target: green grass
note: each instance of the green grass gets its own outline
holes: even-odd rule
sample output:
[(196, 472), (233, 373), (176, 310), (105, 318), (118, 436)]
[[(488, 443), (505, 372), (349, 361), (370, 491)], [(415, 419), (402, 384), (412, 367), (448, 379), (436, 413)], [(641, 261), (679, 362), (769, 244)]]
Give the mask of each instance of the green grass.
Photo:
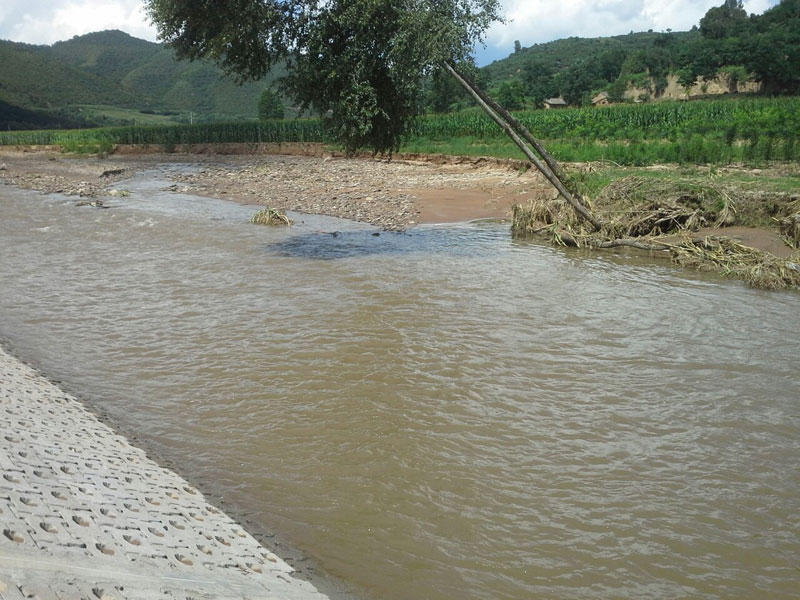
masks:
[(69, 139), (60, 145), (62, 152), (80, 154), (96, 154), (103, 153), (107, 154), (113, 152), (113, 145), (107, 141), (101, 141), (95, 142), (93, 141), (83, 142), (73, 139)]
[[(520, 111), (515, 115), (537, 137), (541, 139), (556, 158), (570, 162), (610, 161), (625, 165), (641, 166), (662, 163), (695, 164), (728, 164), (735, 161), (753, 164), (775, 161), (800, 161), (800, 97), (785, 98), (754, 98), (683, 102), (663, 102), (640, 105), (624, 105), (596, 108), (579, 108), (544, 111)], [(483, 154), (500, 157), (522, 156), (489, 117), (474, 108), (458, 113), (420, 117), (414, 124), (409, 141), (402, 148), (407, 151), (470, 155)]]
[[(695, 134), (689, 138), (674, 141), (662, 140), (611, 141), (570, 139), (541, 140), (550, 153), (561, 162), (589, 162), (608, 161), (622, 165), (643, 166), (668, 163), (673, 164), (709, 164), (722, 165), (742, 162), (756, 166), (778, 160), (797, 161), (800, 157), (800, 146), (791, 145), (785, 140), (775, 140), (772, 144), (771, 153), (766, 151), (767, 146), (760, 143), (753, 148), (748, 141), (728, 145), (716, 139)], [(480, 139), (464, 137), (439, 140), (417, 137), (409, 140), (401, 146), (401, 152), (473, 156), (487, 156), (501, 158), (523, 158), (520, 150), (507, 138), (486, 138)]]
[(112, 106), (100, 105), (90, 105), (78, 105), (74, 108), (80, 109), (81, 115), (93, 120), (102, 119), (113, 122), (130, 122), (140, 126), (176, 124), (176, 115), (149, 114), (143, 113), (136, 109), (129, 109)]
[[(732, 143), (736, 140), (753, 139), (762, 136), (772, 139), (796, 138), (800, 130), (800, 97), (767, 98), (766, 97), (685, 102), (674, 101), (637, 105), (630, 104), (596, 108), (573, 108), (554, 110), (519, 111), (516, 116), (536, 136), (546, 139), (580, 139), (586, 141), (601, 141), (624, 140), (632, 141), (668, 139), (674, 141), (696, 134), (706, 137), (718, 138)], [(412, 130), (412, 135), (435, 140), (465, 136), (482, 138), (503, 136), (502, 131), (493, 124), (489, 118), (477, 109), (471, 109), (445, 115), (430, 115), (417, 120)]]
[(519, 150), (509, 138), (492, 138), (480, 139), (465, 136), (439, 140), (418, 137), (410, 138), (401, 146), (400, 151), (406, 153), (441, 154), (463, 156), (489, 156), (501, 158), (523, 158)]
[(795, 166), (789, 169), (777, 169), (749, 171), (734, 168), (730, 169), (722, 169), (707, 166), (657, 167), (645, 170), (635, 167), (617, 166), (608, 164), (600, 168), (586, 169), (570, 169), (571, 174), (577, 181), (582, 191), (591, 197), (611, 182), (633, 175), (641, 178), (670, 181), (678, 178), (688, 180), (703, 181), (710, 184), (717, 180), (746, 192), (787, 193), (800, 193), (800, 166)]

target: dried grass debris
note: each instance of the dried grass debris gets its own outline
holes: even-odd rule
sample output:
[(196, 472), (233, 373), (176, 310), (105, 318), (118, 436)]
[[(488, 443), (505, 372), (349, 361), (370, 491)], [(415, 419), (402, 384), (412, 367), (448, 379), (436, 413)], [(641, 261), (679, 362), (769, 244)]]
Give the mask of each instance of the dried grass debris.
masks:
[(783, 218), (775, 219), (778, 225), (778, 229), (786, 243), (793, 248), (797, 249), (800, 248), (800, 211)]
[(560, 197), (554, 200), (535, 199), (524, 205), (512, 205), (512, 235), (516, 237), (529, 237), (550, 228), (557, 229), (561, 227), (572, 229), (577, 227), (578, 223), (574, 209)]
[(800, 255), (787, 259), (781, 259), (771, 254), (741, 244), (727, 237), (721, 236), (711, 236), (700, 239), (686, 239), (670, 248), (673, 261), (677, 264), (705, 271), (719, 272), (726, 276), (741, 279), (756, 288), (774, 290), (800, 288)]
[(256, 224), (272, 226), (290, 226), (293, 222), (287, 215), (277, 209), (269, 208), (270, 207), (257, 211), (250, 220), (251, 223)]
[[(611, 183), (595, 199), (595, 209), (603, 214), (605, 225), (599, 233), (589, 230), (570, 213), (571, 209), (562, 199), (556, 201), (538, 200), (523, 206), (514, 206), (512, 212), (512, 234), (516, 237), (548, 236), (554, 244), (584, 248), (618, 248), (625, 247), (658, 252), (668, 252), (676, 264), (740, 279), (757, 288), (771, 290), (800, 288), (800, 252), (788, 259), (781, 259), (769, 253), (745, 246), (726, 236), (696, 237), (698, 229), (712, 224), (716, 227), (723, 227), (737, 223), (738, 209), (734, 190), (704, 182), (631, 176)], [(795, 206), (789, 216), (774, 219), (779, 225), (780, 231), (792, 247), (800, 249), (800, 207)]]

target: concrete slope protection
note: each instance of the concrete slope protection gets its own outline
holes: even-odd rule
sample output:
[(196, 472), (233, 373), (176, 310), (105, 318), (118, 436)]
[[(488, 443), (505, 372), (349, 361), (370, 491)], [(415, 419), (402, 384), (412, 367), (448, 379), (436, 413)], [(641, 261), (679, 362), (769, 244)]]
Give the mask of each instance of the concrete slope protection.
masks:
[(228, 516), (210, 505), (197, 490), (176, 474), (161, 467), (101, 422), (75, 399), (0, 348), (0, 600), (28, 598), (107, 600), (237, 598), (301, 600), (326, 600), (311, 584), (291, 577), (292, 567), (261, 545)]

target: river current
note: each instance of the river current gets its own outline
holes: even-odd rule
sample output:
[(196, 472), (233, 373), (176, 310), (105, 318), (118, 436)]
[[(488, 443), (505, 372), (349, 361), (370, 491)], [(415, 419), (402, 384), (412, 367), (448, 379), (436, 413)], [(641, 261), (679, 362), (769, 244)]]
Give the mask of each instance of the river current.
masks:
[(419, 227), (398, 234), (331, 218), (296, 215), (293, 228), (266, 228), (247, 223), (256, 208), (169, 192), (163, 173), (152, 172), (116, 186), (131, 190), (130, 197), (110, 198), (108, 210), (75, 206), (75, 199), (0, 187), (0, 335), (21, 356), (89, 401), (256, 527), (276, 531), (327, 573), (370, 600), (665, 598), (800, 598), (800, 293), (763, 293), (737, 282), (675, 268), (667, 263), (623, 255), (585, 254), (510, 239), (507, 224), (485, 223)]

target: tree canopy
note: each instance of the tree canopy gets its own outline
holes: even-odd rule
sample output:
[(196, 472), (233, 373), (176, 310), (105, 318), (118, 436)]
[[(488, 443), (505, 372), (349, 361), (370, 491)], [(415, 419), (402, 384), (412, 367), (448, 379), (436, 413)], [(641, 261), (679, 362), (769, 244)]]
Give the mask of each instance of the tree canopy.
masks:
[(735, 36), (740, 34), (746, 30), (748, 17), (741, 0), (725, 0), (721, 6), (710, 8), (700, 22), (700, 30), (704, 37), (712, 39), (722, 39)]
[(380, 152), (396, 149), (411, 117), (420, 112), (424, 80), (443, 62), (465, 62), (491, 23), (499, 19), (499, 0), (233, 0), (225, 3), (212, 0), (147, 0), (148, 12), (162, 39), (172, 45), (182, 58), (211, 58), (240, 80), (256, 79), (266, 74), (275, 64), (286, 62), (288, 73), (282, 85), (303, 107), (319, 113), (335, 139), (351, 151), (364, 146)]

